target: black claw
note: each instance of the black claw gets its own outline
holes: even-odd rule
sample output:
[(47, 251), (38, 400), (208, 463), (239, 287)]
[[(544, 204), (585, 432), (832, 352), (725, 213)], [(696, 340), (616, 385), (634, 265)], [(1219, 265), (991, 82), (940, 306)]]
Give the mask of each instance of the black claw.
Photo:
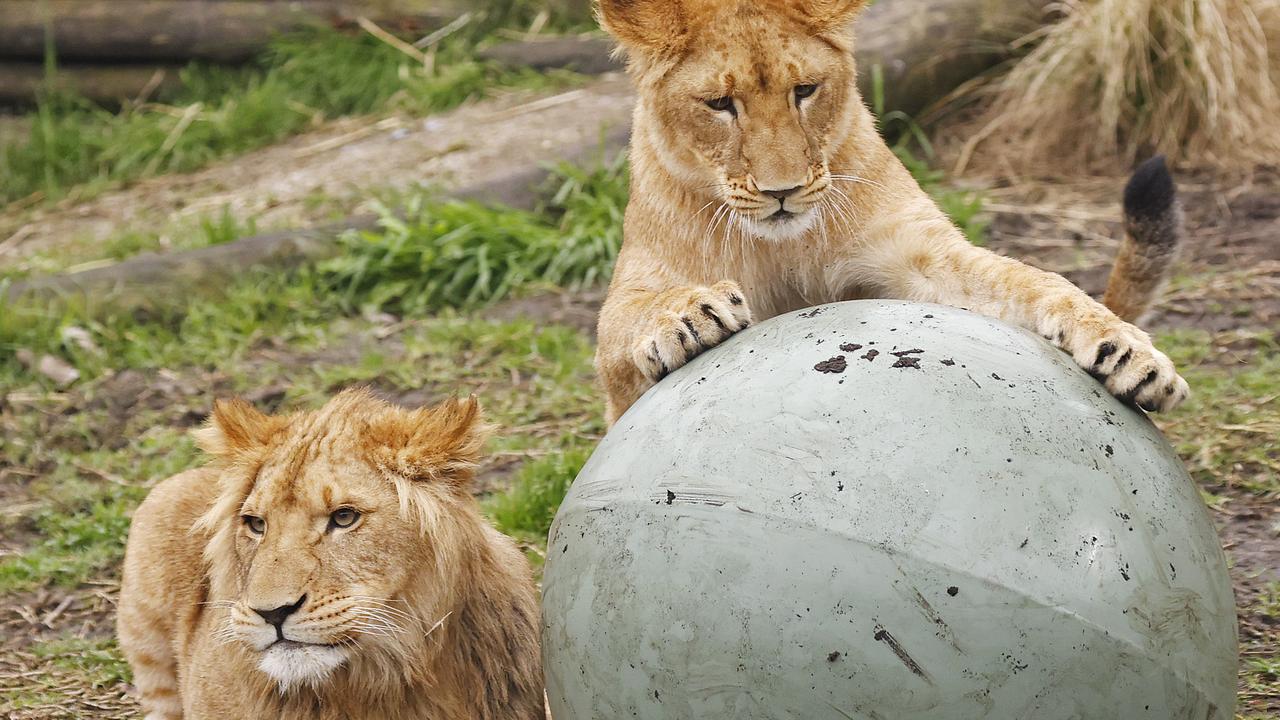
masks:
[(700, 335), (689, 318), (682, 318), (682, 321), (689, 333), (695, 345), (698, 346), (702, 345), (702, 341)]
[(1141, 392), (1143, 388), (1155, 380), (1158, 376), (1157, 370), (1151, 370), (1143, 379), (1132, 388), (1117, 396), (1124, 401), (1131, 404), (1137, 404), (1145, 409), (1145, 405), (1137, 402), (1136, 398)]
[(1116, 352), (1117, 348), (1115, 344), (1108, 341), (1102, 343), (1099, 347), (1097, 356), (1093, 365), (1095, 368), (1101, 366), (1107, 358)]
[(677, 336), (681, 345), (685, 352), (685, 363), (691, 361), (699, 352), (699, 348), (697, 344), (688, 342), (689, 336), (685, 330), (677, 330)]
[(700, 308), (701, 312), (712, 320), (720, 330), (722, 335), (727, 334), (730, 332), (723, 321), (714, 310), (710, 304), (702, 304)]
[(1132, 392), (1136, 395), (1146, 386), (1155, 381), (1158, 377), (1158, 371), (1152, 370), (1133, 388)]
[(1118, 373), (1127, 363), (1131, 358), (1132, 354), (1132, 350), (1127, 350), (1119, 359), (1116, 363), (1111, 373)]

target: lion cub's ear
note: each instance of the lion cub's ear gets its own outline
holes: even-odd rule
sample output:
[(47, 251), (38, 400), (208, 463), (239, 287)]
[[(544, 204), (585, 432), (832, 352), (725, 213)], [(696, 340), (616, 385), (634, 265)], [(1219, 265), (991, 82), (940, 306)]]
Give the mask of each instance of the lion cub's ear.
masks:
[(478, 398), (472, 396), (462, 400), (452, 398), (439, 405), (406, 412), (397, 412), (376, 420), (369, 426), (367, 437), (372, 446), (370, 451), (377, 464), (390, 471), (412, 480), (441, 481), (463, 484), (469, 482), (482, 456), (483, 447), (492, 429), (484, 420)]
[(683, 0), (599, 0), (597, 8), (597, 18), (602, 27), (625, 47), (662, 55), (678, 53), (684, 46), (689, 33), (688, 23)]
[(841, 32), (847, 28), (869, 0), (801, 0), (794, 5), (808, 25), (816, 32), (820, 34)]
[(206, 452), (216, 457), (228, 458), (251, 450), (264, 445), (288, 423), (285, 418), (265, 415), (243, 399), (215, 400), (213, 411), (204, 426), (193, 432), (197, 445)]

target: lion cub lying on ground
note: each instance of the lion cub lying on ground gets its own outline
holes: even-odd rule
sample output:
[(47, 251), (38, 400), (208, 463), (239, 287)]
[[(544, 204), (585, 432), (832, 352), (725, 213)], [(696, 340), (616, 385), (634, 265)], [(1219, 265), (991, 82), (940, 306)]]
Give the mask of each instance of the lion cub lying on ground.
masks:
[(132, 667), (147, 718), (455, 720), (530, 719), (544, 717), (536, 593), (527, 561), (511, 542), (484, 522), (468, 489), (486, 432), (475, 399), (411, 411), (395, 408), (359, 390), (342, 393), (317, 412), (267, 417), (242, 401), (218, 402), (208, 425), (197, 433), (199, 445), (215, 458), (211, 465), (174, 476), (157, 486), (135, 513), (128, 544), (118, 619), (119, 641)]

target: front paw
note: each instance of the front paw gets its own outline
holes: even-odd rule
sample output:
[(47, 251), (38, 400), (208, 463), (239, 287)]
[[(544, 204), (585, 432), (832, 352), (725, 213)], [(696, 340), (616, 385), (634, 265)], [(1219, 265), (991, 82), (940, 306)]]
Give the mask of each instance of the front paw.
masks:
[(661, 307), (647, 329), (641, 335), (633, 347), (633, 358), (636, 365), (651, 382), (657, 382), (674, 370), (682, 366), (704, 351), (713, 347), (751, 324), (752, 318), (743, 293), (735, 282), (723, 281), (709, 287), (686, 288), (665, 294)]
[(1118, 321), (1106, 325), (1101, 332), (1077, 332), (1074, 338), (1067, 332), (1063, 344), (1077, 362), (1101, 381), (1109, 392), (1123, 400), (1134, 403), (1148, 411), (1170, 411), (1189, 396), (1189, 388), (1185, 380), (1177, 373), (1171, 360), (1153, 345), (1148, 335), (1130, 324)]

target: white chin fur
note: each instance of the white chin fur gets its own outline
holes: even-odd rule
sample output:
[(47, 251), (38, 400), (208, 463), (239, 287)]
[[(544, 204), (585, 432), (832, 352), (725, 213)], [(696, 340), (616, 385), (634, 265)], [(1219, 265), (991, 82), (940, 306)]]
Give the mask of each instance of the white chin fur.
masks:
[(282, 644), (273, 645), (262, 652), (258, 668), (278, 683), (282, 692), (300, 684), (308, 684), (316, 687), (347, 660), (346, 651), (336, 647), (314, 645)]
[(817, 213), (812, 210), (807, 210), (788, 219), (779, 221), (765, 220), (744, 219), (742, 225), (747, 234), (769, 241), (784, 241), (793, 239), (803, 234), (813, 226)]

